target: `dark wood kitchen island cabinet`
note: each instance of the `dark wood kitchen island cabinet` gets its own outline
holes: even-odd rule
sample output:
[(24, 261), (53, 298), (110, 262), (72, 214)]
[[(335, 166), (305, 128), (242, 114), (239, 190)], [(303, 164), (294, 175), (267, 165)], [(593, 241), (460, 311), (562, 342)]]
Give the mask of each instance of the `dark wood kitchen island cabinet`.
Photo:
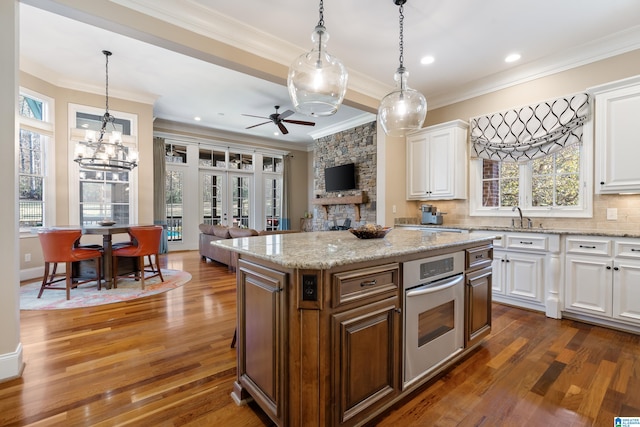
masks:
[(419, 381), (403, 388), (403, 305), (402, 262), (430, 256), (489, 247), (493, 237), (454, 233), (430, 233), (426, 235), (420, 231), (395, 229), (383, 239), (360, 240), (347, 231), (299, 233), (224, 240), (214, 243), (237, 251), (238, 363), (237, 380), (231, 395), (238, 404), (253, 398), (275, 424), (281, 426), (359, 426), (381, 414), (431, 378), (446, 369), (480, 343), (480, 339), (466, 345), (463, 351)]

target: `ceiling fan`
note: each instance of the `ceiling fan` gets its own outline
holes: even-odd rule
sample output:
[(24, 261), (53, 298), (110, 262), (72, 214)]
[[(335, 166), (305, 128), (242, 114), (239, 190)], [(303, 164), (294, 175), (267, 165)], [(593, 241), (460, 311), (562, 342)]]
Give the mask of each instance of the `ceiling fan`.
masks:
[(291, 120), (285, 119), (295, 113), (291, 110), (287, 110), (282, 113), (277, 113), (280, 106), (276, 105), (275, 107), (276, 113), (271, 114), (267, 117), (258, 116), (246, 114), (241, 114), (244, 116), (268, 119), (269, 121), (264, 122), (253, 125), (246, 128), (248, 129), (263, 125), (271, 122), (277, 126), (283, 134), (288, 134), (288, 130), (283, 123), (288, 123), (300, 125), (310, 126), (314, 126), (316, 124), (314, 122), (295, 120)]

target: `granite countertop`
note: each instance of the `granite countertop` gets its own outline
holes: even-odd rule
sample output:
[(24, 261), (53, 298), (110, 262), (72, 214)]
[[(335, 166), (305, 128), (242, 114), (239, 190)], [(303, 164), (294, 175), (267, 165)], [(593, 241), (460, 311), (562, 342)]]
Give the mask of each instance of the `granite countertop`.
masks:
[(269, 261), (288, 268), (328, 269), (337, 266), (423, 252), (477, 242), (482, 243), (490, 242), (494, 236), (469, 233), (440, 233), (418, 230), (410, 230), (395, 228), (382, 239), (359, 239), (348, 231), (327, 231), (294, 233), (219, 240), (210, 243), (214, 245)]
[(414, 228), (416, 227), (434, 230), (442, 229), (449, 230), (487, 231), (499, 233), (508, 232), (532, 233), (572, 235), (600, 236), (605, 237), (621, 237), (640, 238), (640, 231), (626, 230), (622, 231), (618, 230), (592, 230), (584, 229), (580, 230), (568, 229), (525, 228), (490, 226), (446, 225), (418, 224), (412, 224), (406, 223), (404, 224), (395, 224), (394, 227), (399, 228)]

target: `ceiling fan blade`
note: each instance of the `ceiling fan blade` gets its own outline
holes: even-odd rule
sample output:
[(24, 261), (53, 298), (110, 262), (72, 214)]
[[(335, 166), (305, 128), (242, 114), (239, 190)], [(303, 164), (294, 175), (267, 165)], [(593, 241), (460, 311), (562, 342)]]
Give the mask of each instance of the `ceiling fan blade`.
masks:
[(313, 122), (306, 121), (292, 120), (281, 120), (284, 122), (301, 125), (312, 126), (313, 126), (316, 124)]
[(258, 118), (265, 119), (271, 119), (268, 117), (260, 116), (245, 114), (240, 114), (243, 116)]
[(271, 123), (271, 121), (266, 121), (268, 122), (263, 122), (258, 124), (247, 127), (244, 129), (248, 129), (252, 128), (266, 124)]
[(280, 130), (282, 134), (287, 134), (289, 133), (286, 127), (280, 122), (276, 124)]
[(280, 114), (279, 113), (278, 119), (280, 119), (280, 120), (290, 116), (294, 114), (294, 111), (291, 110), (287, 110)]

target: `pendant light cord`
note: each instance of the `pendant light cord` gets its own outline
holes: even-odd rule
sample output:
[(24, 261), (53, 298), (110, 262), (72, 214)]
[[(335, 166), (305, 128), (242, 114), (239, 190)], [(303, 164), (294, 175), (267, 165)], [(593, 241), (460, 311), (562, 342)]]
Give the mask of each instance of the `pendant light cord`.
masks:
[(404, 60), (403, 51), (403, 23), (404, 19), (403, 8), (403, 4), (400, 4), (399, 9), (399, 29), (400, 27), (399, 36), (399, 53), (400, 51), (399, 57), (400, 69), (403, 69), (403, 58)]
[(319, 19), (318, 26), (324, 26), (324, 17), (323, 15), (324, 11), (323, 0), (320, 0), (319, 11)]

